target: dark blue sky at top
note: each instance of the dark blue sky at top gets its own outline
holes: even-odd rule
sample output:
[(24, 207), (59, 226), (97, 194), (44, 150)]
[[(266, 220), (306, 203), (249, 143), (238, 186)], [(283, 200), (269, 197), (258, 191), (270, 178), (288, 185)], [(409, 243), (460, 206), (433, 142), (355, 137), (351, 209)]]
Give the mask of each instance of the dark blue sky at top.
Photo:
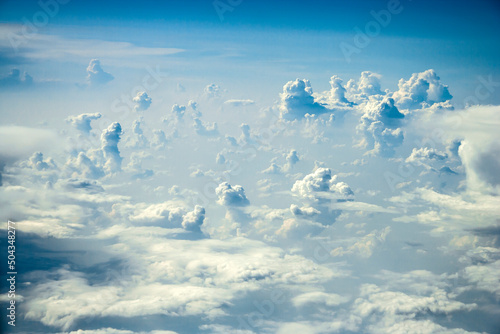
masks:
[[(370, 10), (378, 11), (387, 8), (388, 0), (371, 0), (329, 1), (323, 0), (301, 1), (278, 1), (244, 0), (234, 8), (233, 12), (226, 12), (223, 23), (219, 19), (212, 0), (200, 1), (119, 1), (73, 0), (62, 6), (58, 15), (51, 19), (52, 24), (71, 25), (128, 25), (132, 22), (141, 25), (171, 23), (235, 26), (308, 30), (318, 30), (351, 31), (354, 26), (362, 27), (371, 19)], [(386, 35), (430, 38), (483, 39), (495, 38), (498, 42), (497, 34), (500, 29), (500, 0), (482, 0), (474, 1), (456, 0), (452, 1), (400, 0), (404, 9), (384, 31)], [(24, 16), (29, 19), (40, 9), (38, 1), (1, 0), (0, 5), (0, 20), (4, 22), (14, 22), (21, 23)]]

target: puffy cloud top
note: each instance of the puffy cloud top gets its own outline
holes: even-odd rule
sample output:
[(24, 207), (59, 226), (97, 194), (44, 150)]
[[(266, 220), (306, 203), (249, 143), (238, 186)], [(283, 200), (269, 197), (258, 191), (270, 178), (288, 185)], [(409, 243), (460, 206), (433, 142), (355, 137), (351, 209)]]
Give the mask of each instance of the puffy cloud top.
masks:
[(118, 144), (121, 138), (122, 132), (121, 126), (118, 122), (114, 122), (106, 129), (102, 132), (101, 137), (101, 141), (102, 149), (104, 156), (106, 160), (105, 169), (111, 172), (118, 171), (121, 169), (121, 165), (122, 159), (118, 148)]
[(406, 162), (415, 162), (425, 160), (443, 160), (447, 158), (447, 154), (443, 152), (437, 151), (437, 150), (433, 148), (424, 147), (419, 149), (415, 148), (413, 149), (411, 154), (406, 160)]
[(92, 59), (89, 64), (87, 68), (87, 79), (90, 85), (101, 85), (106, 83), (114, 79), (114, 77), (109, 73), (105, 72), (102, 68), (100, 64), (100, 60), (96, 59)]
[(85, 113), (77, 116), (71, 116), (66, 119), (67, 122), (80, 131), (84, 133), (89, 134), (91, 130), (92, 129), (90, 124), (92, 120), (100, 119), (101, 115), (100, 113)]
[(343, 80), (339, 77), (335, 75), (333, 76), (332, 76), (330, 80), (331, 90), (330, 89), (331, 98), (333, 101), (346, 104), (351, 104), (353, 103), (349, 102), (345, 96), (346, 92), (346, 90), (342, 84)]
[(282, 94), (281, 95), (281, 102), (280, 109), (282, 118), (290, 120), (303, 118), (307, 114), (319, 114), (324, 113), (328, 110), (325, 107), (314, 101), (313, 92), (309, 80), (303, 79), (297, 79), (294, 81), (290, 81), (284, 85)]
[(202, 206), (196, 205), (193, 211), (189, 212), (185, 215), (183, 216), (182, 225), (183, 228), (189, 231), (196, 232), (201, 232), (200, 228), (204, 221), (205, 217), (205, 210)]
[(347, 85), (347, 89), (351, 95), (358, 95), (365, 98), (369, 96), (376, 95), (381, 95), (385, 94), (381, 89), (381, 85), (380, 80), (382, 76), (376, 73), (368, 71), (362, 71), (360, 78), (357, 83), (352, 79), (348, 81)]
[(408, 80), (400, 79), (398, 86), (399, 89), (392, 95), (398, 105), (403, 109), (411, 109), (420, 108), (437, 103), (444, 102), (449, 100), (453, 97), (448, 90), (448, 86), (441, 83), (440, 78), (433, 69), (430, 69), (420, 73), (414, 73)]
[[(354, 194), (350, 187), (345, 182), (336, 182), (338, 176), (334, 175), (332, 178), (332, 171), (328, 168), (318, 168), (312, 173), (307, 175), (301, 180), (296, 181), (292, 188), (292, 192), (303, 198), (314, 199), (321, 197), (331, 198), (332, 196), (337, 199), (350, 199)], [(320, 193), (329, 193), (330, 195), (323, 195)]]
[(368, 146), (373, 149), (372, 153), (379, 153), (386, 156), (391, 156), (394, 152), (394, 148), (401, 145), (403, 141), (403, 133), (401, 129), (397, 127), (405, 116), (397, 108), (393, 99), (386, 97), (380, 102), (374, 102), (368, 103), (365, 107), (364, 113), (360, 120), (360, 124), (357, 129), (365, 135), (363, 142)]
[(219, 198), (217, 202), (222, 205), (227, 206), (246, 206), (250, 204), (250, 203), (245, 194), (245, 191), (243, 187), (239, 185), (235, 185), (233, 188), (228, 182), (222, 182), (216, 189), (216, 193)]
[(136, 105), (134, 108), (135, 111), (144, 111), (148, 109), (152, 102), (152, 100), (148, 95), (146, 92), (138, 92), (136, 96), (132, 99), (134, 103), (135, 101)]
[(207, 85), (204, 90), (205, 94), (209, 97), (212, 98), (216, 98), (221, 96), (221, 88), (217, 85), (213, 83), (208, 85)]

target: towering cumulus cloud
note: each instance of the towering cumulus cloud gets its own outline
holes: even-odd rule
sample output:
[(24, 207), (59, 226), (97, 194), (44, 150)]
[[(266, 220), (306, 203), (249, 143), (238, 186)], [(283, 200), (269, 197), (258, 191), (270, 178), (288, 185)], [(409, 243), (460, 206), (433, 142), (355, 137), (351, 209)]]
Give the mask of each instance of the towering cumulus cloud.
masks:
[(91, 121), (94, 120), (98, 119), (102, 116), (101, 115), (100, 113), (84, 113), (86, 114), (81, 114), (77, 116), (71, 116), (66, 119), (67, 122), (80, 131), (86, 134), (89, 134), (92, 129), (91, 125)]
[(146, 92), (138, 92), (136, 96), (133, 98), (133, 102), (137, 105), (134, 106), (134, 110), (137, 111), (144, 111), (148, 109), (152, 102), (152, 100), (148, 95)]
[(114, 78), (111, 74), (104, 71), (101, 66), (100, 61), (101, 60), (96, 59), (92, 59), (89, 64), (87, 68), (87, 79), (88, 83), (92, 86), (98, 85), (102, 85), (114, 79)]
[(121, 170), (122, 157), (120, 156), (120, 152), (118, 148), (118, 144), (121, 138), (122, 132), (121, 126), (118, 122), (114, 122), (106, 129), (102, 131), (101, 138), (101, 147), (104, 157), (106, 161), (104, 167), (108, 172), (115, 172)]
[(245, 191), (243, 187), (239, 185), (232, 186), (226, 182), (222, 182), (216, 189), (216, 194), (218, 197), (218, 204), (230, 207), (234, 206), (237, 207), (246, 206), (250, 204), (250, 203), (245, 194)]
[(372, 149), (371, 153), (380, 154), (384, 156), (390, 156), (394, 154), (394, 148), (400, 146), (403, 141), (403, 132), (399, 126), (404, 116), (395, 105), (393, 99), (385, 97), (381, 102), (374, 101), (367, 104), (358, 126), (358, 131), (364, 134), (363, 145), (367, 146)]
[(309, 81), (305, 79), (297, 79), (294, 81), (290, 81), (284, 85), (282, 94), (281, 95), (281, 103), (280, 105), (281, 117), (287, 120), (301, 119), (307, 114), (322, 114), (329, 110), (315, 101), (313, 95), (313, 91)]
[(414, 73), (408, 80), (400, 79), (398, 86), (398, 90), (392, 96), (398, 106), (402, 109), (417, 109), (436, 104), (443, 103), (450, 100), (452, 96), (448, 90), (448, 86), (441, 83), (440, 78), (433, 69), (430, 69), (420, 73)]

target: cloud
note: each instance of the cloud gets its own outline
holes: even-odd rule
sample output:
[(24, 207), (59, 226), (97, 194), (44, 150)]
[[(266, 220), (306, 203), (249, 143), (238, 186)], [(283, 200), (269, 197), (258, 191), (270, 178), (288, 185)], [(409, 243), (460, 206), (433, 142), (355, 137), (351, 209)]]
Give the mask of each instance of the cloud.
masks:
[(216, 194), (218, 197), (217, 203), (224, 206), (233, 207), (233, 206), (238, 207), (246, 206), (250, 204), (250, 203), (245, 194), (245, 191), (243, 187), (239, 185), (232, 186), (226, 182), (222, 182), (216, 189)]
[(217, 123), (215, 122), (211, 123), (207, 122), (204, 122), (198, 118), (194, 118), (194, 121), (193, 126), (197, 134), (204, 136), (216, 136), (219, 134), (218, 129)]
[(196, 205), (193, 211), (187, 213), (187, 214), (183, 216), (182, 225), (183, 228), (189, 231), (200, 233), (201, 232), (200, 228), (202, 225), (205, 219), (205, 210), (202, 206)]
[(303, 79), (295, 79), (297, 80), (287, 82), (283, 87), (283, 93), (280, 94), (281, 102), (279, 107), (282, 118), (287, 120), (302, 119), (307, 114), (321, 114), (329, 111), (325, 107), (314, 101), (313, 92), (309, 80)]
[(423, 147), (423, 148), (416, 149), (418, 148), (413, 148), (412, 152), (408, 158), (407, 157), (406, 162), (421, 162), (427, 160), (443, 160), (447, 158), (448, 157), (446, 153), (444, 152), (437, 151), (437, 150), (433, 148)]
[(327, 198), (331, 199), (335, 197), (338, 201), (343, 200), (352, 199), (354, 194), (350, 187), (345, 182), (337, 182), (337, 176), (332, 174), (331, 170), (328, 168), (318, 168), (312, 173), (307, 175), (301, 180), (295, 182), (292, 188), (292, 193), (306, 199), (316, 200), (320, 198)]
[(91, 86), (102, 85), (103, 85), (115, 78), (112, 75), (108, 73), (103, 70), (100, 64), (100, 60), (96, 59), (92, 59), (89, 64), (86, 70), (88, 75), (87, 76), (87, 80)]
[(176, 117), (178, 119), (182, 119), (186, 110), (186, 106), (182, 105), (174, 104), (172, 107), (172, 112)]
[(301, 307), (312, 306), (309, 304), (319, 304), (328, 307), (336, 306), (347, 302), (350, 299), (337, 294), (327, 293), (319, 291), (314, 292), (310, 292), (301, 294), (297, 296), (292, 299), (294, 306), (299, 308)]
[(149, 146), (149, 142), (147, 138), (145, 136), (143, 131), (141, 127), (142, 123), (142, 118), (138, 120), (134, 120), (133, 124), (132, 125), (132, 132), (133, 134), (131, 138), (129, 138), (129, 142), (127, 144), (128, 147), (137, 148), (144, 148), (148, 146)]
[(335, 75), (330, 78), (330, 83), (331, 87), (330, 94), (331, 100), (337, 103), (349, 105), (352, 105), (352, 102), (348, 101), (345, 95), (347, 91), (346, 90), (342, 84), (342, 79)]
[(262, 173), (267, 174), (281, 174), (282, 172), (282, 168), (275, 163), (273, 161), (270, 166), (264, 170), (263, 169)]
[(84, 178), (94, 179), (98, 179), (104, 176), (105, 174), (102, 168), (98, 166), (83, 152), (79, 152), (77, 156), (69, 159), (66, 163), (65, 167), (66, 171), (70, 174), (70, 177), (78, 177), (80, 176)]
[[(426, 315), (442, 314), (447, 315), (456, 312), (461, 312), (474, 310), (477, 306), (476, 304), (465, 304), (461, 302), (450, 299), (447, 292), (442, 289), (436, 289), (427, 295), (415, 295), (381, 288), (373, 284), (363, 284), (361, 287), (360, 297), (353, 303), (353, 313), (374, 323), (367, 328), (372, 332), (381, 333), (388, 333), (390, 328), (395, 333), (399, 333), (403, 330), (416, 330), (420, 333), (433, 333), (433, 331), (426, 331), (425, 329), (440, 329), (442, 327), (422, 318)], [(406, 321), (415, 321), (411, 323), (413, 328), (402, 325)], [(424, 321), (419, 321), (413, 320), (418, 317)]]
[(91, 125), (91, 121), (94, 120), (101, 118), (101, 114), (99, 113), (86, 113), (75, 116), (71, 116), (66, 119), (66, 121), (78, 130), (86, 134), (89, 134), (92, 129)]
[(500, 176), (499, 172), (500, 168), (500, 144), (493, 142), (482, 142), (484, 143), (471, 142), (464, 140), (460, 146), (459, 153), (461, 159), (466, 169), (468, 184), (472, 189), (479, 189), (492, 190), (500, 194)]
[(393, 99), (385, 97), (382, 101), (372, 101), (364, 107), (364, 113), (360, 119), (360, 123), (357, 128), (358, 132), (364, 133), (364, 138), (361, 144), (373, 149), (369, 152), (375, 154), (379, 154), (383, 156), (392, 156), (394, 153), (394, 148), (401, 145), (404, 137), (401, 128), (398, 127), (405, 115), (401, 113), (395, 105)]
[(431, 106), (435, 104), (445, 102), (452, 99), (452, 95), (449, 93), (448, 86), (441, 83), (440, 78), (433, 69), (430, 69), (420, 73), (413, 73), (411, 77), (406, 82), (404, 79), (400, 79), (398, 86), (398, 90), (392, 96), (398, 106), (402, 109), (417, 109)]
[(114, 122), (106, 129), (102, 131), (101, 138), (101, 147), (104, 157), (105, 161), (104, 169), (109, 172), (116, 172), (121, 170), (122, 157), (120, 156), (120, 152), (118, 146), (122, 134), (123, 134), (121, 126), (118, 122)]
[(23, 43), (26, 39), (26, 25), (22, 24), (3, 24), (0, 29), (5, 36), (13, 36), (12, 40), (9, 38), (4, 38), (0, 40), (0, 46), (5, 49), (9, 49), (15, 46), (18, 50), (19, 55), (32, 61), (68, 61), (68, 59), (82, 63), (97, 55), (107, 59), (119, 60), (123, 61), (128, 60), (127, 66), (137, 66), (137, 58), (148, 56), (159, 57), (178, 53), (185, 50), (173, 48), (161, 48), (141, 47), (128, 42), (120, 42), (86, 38), (78, 39), (64, 38), (53, 34), (33, 33), (29, 33), (29, 43)]
[(133, 98), (133, 102), (137, 105), (134, 106), (134, 110), (137, 112), (138, 111), (143, 111), (147, 110), (150, 106), (152, 102), (152, 100), (148, 95), (146, 92), (138, 92), (136, 96)]
[(222, 92), (221, 88), (217, 85), (213, 83), (208, 85), (204, 88), (204, 94), (210, 98), (217, 98), (221, 97), (222, 93)]
[(286, 171), (290, 171), (292, 168), (300, 159), (298, 155), (297, 151), (292, 149), (289, 152), (286, 156), (286, 163), (283, 167), (283, 170)]
[(232, 100), (227, 100), (223, 103), (225, 104), (237, 107), (239, 106), (243, 106), (254, 105), (255, 103), (255, 101), (247, 99), (242, 100), (234, 99), (230, 99)]
[(346, 247), (338, 247), (331, 251), (331, 255), (335, 257), (347, 255), (351, 254), (355, 254), (360, 256), (364, 258), (368, 258), (372, 256), (375, 248), (384, 242), (391, 229), (388, 225), (382, 230), (379, 231), (375, 230), (368, 234), (363, 237), (350, 246)]
[(0, 141), (0, 187), (2, 184), (2, 173), (5, 167), (13, 164), (21, 159), (25, 159), (35, 152), (38, 151), (44, 151), (59, 146), (57, 136), (52, 132), (48, 130), (19, 126), (0, 126), (0, 138), (5, 139)]
[(348, 96), (352, 98), (357, 101), (361, 100), (366, 99), (370, 96), (379, 95), (383, 95), (386, 93), (381, 90), (381, 84), (380, 80), (382, 76), (379, 74), (368, 71), (362, 71), (360, 78), (357, 82), (353, 79), (349, 80), (346, 86), (346, 89), (348, 93)]

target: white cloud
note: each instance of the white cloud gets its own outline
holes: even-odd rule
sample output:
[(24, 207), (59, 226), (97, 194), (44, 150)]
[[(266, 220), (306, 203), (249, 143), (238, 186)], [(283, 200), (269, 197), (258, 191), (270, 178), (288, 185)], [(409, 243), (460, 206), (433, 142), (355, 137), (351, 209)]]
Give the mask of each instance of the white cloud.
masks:
[(194, 118), (194, 121), (193, 126), (197, 134), (201, 135), (202, 136), (216, 136), (219, 134), (218, 127), (216, 122), (211, 123), (207, 122), (204, 122), (198, 118)]
[(134, 110), (137, 111), (144, 111), (148, 109), (152, 102), (152, 100), (148, 95), (146, 92), (138, 92), (136, 96), (133, 98), (133, 102), (137, 105), (134, 106)]
[(308, 304), (319, 304), (324, 305), (328, 307), (335, 306), (345, 303), (350, 299), (336, 294), (327, 293), (319, 291), (314, 292), (309, 292), (301, 294), (293, 298), (292, 301), (295, 307), (302, 307), (311, 306)]
[(295, 182), (292, 188), (292, 192), (300, 197), (313, 200), (317, 200), (319, 198), (332, 198), (332, 196), (337, 199), (340, 200), (352, 199), (354, 194), (350, 187), (345, 182), (337, 182), (337, 176), (332, 174), (331, 170), (328, 168), (317, 168), (315, 171), (307, 175), (301, 180)]
[(399, 80), (398, 89), (392, 96), (398, 106), (403, 109), (417, 109), (433, 105), (437, 103), (445, 102), (451, 99), (452, 95), (449, 93), (448, 86), (441, 83), (439, 76), (431, 69), (430, 69), (420, 73), (415, 73), (406, 81), (403, 79)]
[(228, 206), (228, 207), (235, 206), (246, 206), (250, 204), (250, 203), (245, 194), (245, 191), (242, 186), (238, 185), (232, 186), (226, 182), (222, 182), (216, 189), (216, 195), (219, 197), (217, 202), (221, 205)]
[(404, 136), (402, 131), (399, 127), (404, 116), (397, 108), (394, 104), (394, 99), (385, 97), (381, 102), (373, 100), (364, 107), (364, 113), (361, 118), (357, 130), (363, 134), (364, 138), (360, 145), (371, 147), (371, 153), (380, 154), (383, 156), (392, 156), (394, 153), (394, 149), (402, 144)]
[(101, 118), (101, 114), (99, 113), (84, 113), (86, 114), (82, 114), (75, 116), (71, 116), (66, 119), (67, 122), (80, 131), (86, 134), (89, 134), (92, 129), (91, 125), (91, 121), (94, 120)]
[(118, 122), (114, 122), (106, 129), (102, 131), (101, 138), (101, 148), (105, 160), (104, 169), (109, 172), (116, 172), (121, 170), (122, 157), (120, 156), (120, 152), (118, 146), (122, 134), (123, 134), (121, 126)]
[(287, 82), (283, 87), (283, 92), (281, 95), (280, 93), (281, 101), (280, 107), (281, 117), (287, 120), (302, 119), (307, 114), (321, 114), (328, 111), (325, 107), (314, 101), (313, 92), (309, 80), (303, 79), (295, 79), (297, 80)]
[(227, 100), (223, 103), (225, 104), (233, 106), (243, 106), (254, 105), (255, 103), (255, 101), (248, 99), (239, 100), (237, 99), (230, 99), (232, 100)]
[(219, 98), (222, 94), (222, 89), (216, 84), (213, 83), (208, 85), (204, 88), (204, 94), (210, 98)]
[(112, 75), (108, 73), (103, 70), (100, 64), (100, 60), (96, 59), (92, 59), (89, 64), (86, 71), (87, 71), (87, 79), (88, 83), (92, 86), (101, 85), (105, 84), (115, 78)]

